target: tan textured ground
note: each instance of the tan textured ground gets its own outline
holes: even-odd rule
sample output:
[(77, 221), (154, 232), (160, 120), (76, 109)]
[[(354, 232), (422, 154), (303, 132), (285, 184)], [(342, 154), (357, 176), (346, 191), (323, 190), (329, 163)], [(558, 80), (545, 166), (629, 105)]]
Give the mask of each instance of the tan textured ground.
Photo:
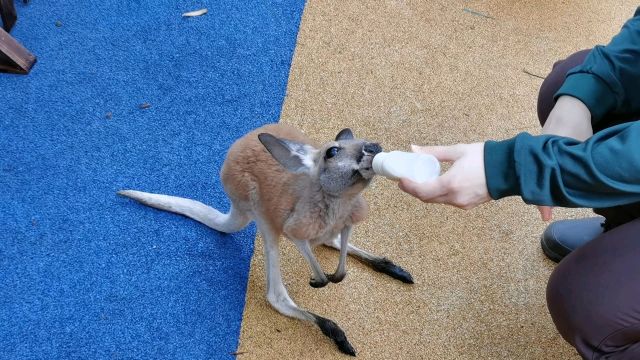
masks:
[[(424, 1), (338, 1), (309, 1), (304, 12), (281, 121), (299, 126), (317, 140), (327, 139), (344, 127), (352, 127), (357, 135), (380, 141), (386, 149), (407, 149), (409, 144), (444, 144), (510, 137), (521, 131), (536, 133), (535, 99), (541, 80), (522, 71), (546, 75), (553, 62), (575, 50), (606, 42), (632, 14), (636, 5), (631, 1)], [(310, 273), (306, 263), (291, 244), (283, 241), (283, 273), (290, 293), (298, 304), (332, 319), (342, 326), (361, 359), (575, 359), (578, 355), (558, 336), (545, 307), (545, 285), (554, 264), (546, 260), (539, 249), (538, 236), (546, 224), (538, 219), (536, 209), (515, 199), (502, 200), (468, 212), (442, 206), (424, 205), (400, 192), (392, 182), (378, 178), (366, 194), (372, 209), (369, 220), (354, 231), (354, 243), (389, 257), (411, 272), (417, 283), (410, 287), (370, 270), (351, 258), (348, 264), (349, 275), (342, 283), (315, 290), (308, 285)], [(262, 240), (258, 238), (251, 272), (238, 357), (242, 359), (346, 359), (315, 327), (280, 316), (268, 306), (265, 297)], [(320, 248), (318, 254), (328, 273), (337, 264), (337, 252)], [(585, 215), (588, 211), (556, 211), (557, 218)], [(485, 18), (464, 9), (491, 16)]]

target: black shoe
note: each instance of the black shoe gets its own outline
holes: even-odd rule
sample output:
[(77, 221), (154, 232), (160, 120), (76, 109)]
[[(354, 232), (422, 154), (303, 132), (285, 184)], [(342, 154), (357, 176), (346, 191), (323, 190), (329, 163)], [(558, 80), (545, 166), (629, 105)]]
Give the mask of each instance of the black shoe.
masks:
[(541, 236), (541, 244), (544, 254), (550, 259), (555, 262), (559, 262), (572, 251), (592, 240), (604, 232), (603, 226), (604, 218), (600, 217), (589, 218), (573, 220), (562, 220), (551, 223), (546, 229)]

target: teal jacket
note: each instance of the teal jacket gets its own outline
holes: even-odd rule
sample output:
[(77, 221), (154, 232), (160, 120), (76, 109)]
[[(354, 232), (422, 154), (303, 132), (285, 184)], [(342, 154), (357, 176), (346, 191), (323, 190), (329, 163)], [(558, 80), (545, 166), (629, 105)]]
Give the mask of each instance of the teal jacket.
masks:
[[(584, 142), (557, 136), (535, 136), (525, 133), (504, 141), (489, 141), (485, 143), (484, 155), (486, 180), (490, 195), (494, 199), (515, 195), (520, 195), (527, 204), (602, 208), (640, 202), (640, 121), (636, 121), (608, 128), (598, 132)], [(640, 7), (632, 18), (626, 22), (620, 33), (614, 37), (607, 46), (597, 46), (590, 53), (583, 64), (571, 70), (556, 96), (569, 95), (580, 99), (590, 110), (594, 127), (609, 115), (620, 114), (638, 114), (640, 120)]]

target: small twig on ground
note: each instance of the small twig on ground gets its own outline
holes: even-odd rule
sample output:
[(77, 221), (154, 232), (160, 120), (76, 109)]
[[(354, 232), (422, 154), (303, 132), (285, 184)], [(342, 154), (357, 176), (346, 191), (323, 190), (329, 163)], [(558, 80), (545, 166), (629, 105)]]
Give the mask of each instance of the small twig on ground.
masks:
[(234, 352), (232, 352), (229, 354), (235, 356), (245, 354), (248, 352), (244, 351), (238, 351)]
[(522, 69), (523, 72), (531, 76), (542, 79), (545, 79), (545, 77), (540, 75), (535, 74), (526, 70), (527, 69)]
[(495, 20), (495, 18), (489, 15), (485, 14), (472, 10), (468, 8), (464, 8), (463, 11), (469, 13), (473, 15)]
[(184, 13), (181, 15), (184, 17), (194, 17), (203, 15), (207, 13), (208, 11), (206, 8), (204, 9), (202, 9)]

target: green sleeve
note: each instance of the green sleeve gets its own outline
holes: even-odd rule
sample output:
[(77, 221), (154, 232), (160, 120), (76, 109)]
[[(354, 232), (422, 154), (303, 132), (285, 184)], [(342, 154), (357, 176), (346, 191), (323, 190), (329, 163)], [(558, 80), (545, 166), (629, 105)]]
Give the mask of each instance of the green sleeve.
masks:
[(601, 208), (622, 205), (640, 201), (640, 121), (623, 124), (600, 131), (583, 143), (571, 138), (556, 136), (533, 136), (527, 133), (522, 133), (511, 139), (497, 142), (491, 141), (486, 142), (484, 151), (485, 173), (489, 192), (493, 200), (513, 195), (519, 195), (527, 203), (539, 205), (551, 205), (567, 207), (584, 207)]
[(582, 64), (570, 70), (565, 81), (559, 91), (555, 94), (555, 98), (564, 95), (568, 95), (579, 99), (590, 109), (594, 126), (608, 114), (629, 114), (640, 113), (640, 7), (635, 13), (633, 18), (627, 21), (619, 33), (605, 46), (596, 46), (590, 53)]

